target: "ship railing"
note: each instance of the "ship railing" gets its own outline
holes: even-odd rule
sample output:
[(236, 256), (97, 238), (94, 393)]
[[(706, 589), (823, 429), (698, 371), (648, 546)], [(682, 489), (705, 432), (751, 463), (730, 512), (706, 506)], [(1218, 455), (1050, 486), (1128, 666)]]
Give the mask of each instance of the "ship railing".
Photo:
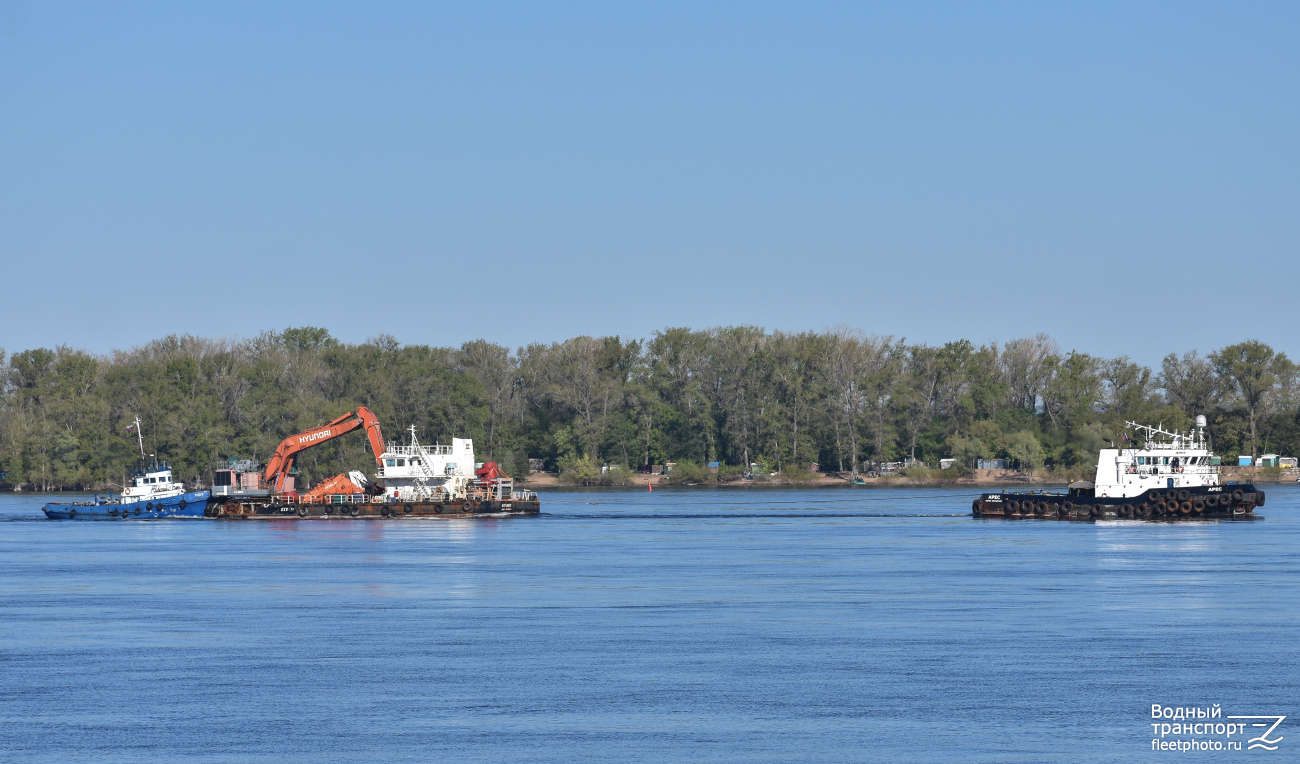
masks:
[[(327, 494), (322, 496), (310, 497), (300, 497), (296, 503), (311, 505), (322, 504), (369, 504), (371, 497), (363, 493), (356, 494)], [(295, 503), (293, 500), (287, 500), (286, 503)]]
[(394, 444), (389, 444), (385, 449), (385, 454), (389, 454), (397, 456), (421, 456), (426, 454), (431, 455), (452, 455), (452, 446), (448, 445), (440, 445), (436, 444), (431, 446), (424, 445), (414, 446), (401, 446)]

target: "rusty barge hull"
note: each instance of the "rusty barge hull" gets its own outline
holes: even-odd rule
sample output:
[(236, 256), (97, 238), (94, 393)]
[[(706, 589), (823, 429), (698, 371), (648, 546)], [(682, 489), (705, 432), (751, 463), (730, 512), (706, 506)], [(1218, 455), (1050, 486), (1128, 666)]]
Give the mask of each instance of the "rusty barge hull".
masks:
[(481, 517), (499, 517), (540, 515), (540, 503), (537, 498), (519, 500), (470, 500), (316, 504), (288, 503), (272, 500), (231, 500), (210, 503), (205, 512), (205, 516), (212, 519), (249, 520), (289, 519), (348, 520), (457, 519)]
[(972, 516), (994, 519), (1062, 520), (1091, 521), (1106, 519), (1121, 519), (1162, 521), (1207, 520), (1256, 520), (1255, 509), (1265, 503), (1264, 492), (1249, 484), (1231, 484), (1223, 486), (1199, 487), (1180, 489), (1153, 489), (1138, 497), (1115, 498), (1043, 493), (987, 493), (972, 501)]

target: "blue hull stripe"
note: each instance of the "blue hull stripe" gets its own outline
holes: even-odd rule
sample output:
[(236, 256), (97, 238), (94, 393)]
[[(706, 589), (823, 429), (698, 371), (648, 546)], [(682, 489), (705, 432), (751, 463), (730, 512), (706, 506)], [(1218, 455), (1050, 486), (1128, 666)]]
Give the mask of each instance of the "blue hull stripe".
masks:
[(82, 505), (51, 503), (44, 506), (43, 511), (49, 519), (102, 520), (179, 518), (203, 518), (211, 492), (206, 490), (186, 493), (163, 499), (150, 499), (125, 503)]

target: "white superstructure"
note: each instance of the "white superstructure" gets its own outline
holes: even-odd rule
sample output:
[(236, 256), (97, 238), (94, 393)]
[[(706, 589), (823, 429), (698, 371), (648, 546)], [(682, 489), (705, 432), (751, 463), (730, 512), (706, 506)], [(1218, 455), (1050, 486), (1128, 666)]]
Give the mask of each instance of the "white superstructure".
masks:
[(390, 441), (381, 457), (382, 463), (376, 477), (383, 481), (385, 495), (394, 500), (407, 501), (430, 499), (454, 500), (465, 497), (470, 484), (474, 479), (476, 465), (472, 439), (452, 438), (451, 445), (422, 445), (417, 440), (415, 426), (411, 426), (411, 445), (402, 446)]
[(173, 497), (185, 492), (183, 483), (173, 481), (171, 467), (165, 462), (154, 462), (149, 465), (141, 467), (134, 476), (133, 484), (124, 488), (122, 495), (124, 501), (130, 502)]
[(170, 498), (185, 493), (183, 483), (173, 481), (172, 471), (169, 464), (165, 461), (160, 462), (151, 454), (147, 460), (143, 451), (142, 428), (141, 421), (137, 415), (132, 426), (128, 428), (136, 431), (141, 458), (140, 465), (134, 473), (132, 485), (125, 486), (122, 495), (122, 502), (131, 502)]
[(1185, 434), (1127, 422), (1127, 426), (1137, 431), (1141, 447), (1101, 449), (1094, 486), (1095, 496), (1124, 498), (1140, 496), (1148, 490), (1219, 485), (1219, 466), (1212, 464), (1213, 453), (1207, 448), (1204, 436), (1205, 417), (1197, 416), (1194, 431)]

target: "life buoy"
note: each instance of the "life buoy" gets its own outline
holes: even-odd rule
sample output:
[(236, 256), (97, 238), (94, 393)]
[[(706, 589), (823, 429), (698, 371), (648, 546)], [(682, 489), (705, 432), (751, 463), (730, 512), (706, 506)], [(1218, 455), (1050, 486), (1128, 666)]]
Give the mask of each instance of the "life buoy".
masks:
[(306, 517), (308, 514), (308, 508), (305, 506), (299, 506), (297, 513), (299, 517)]

